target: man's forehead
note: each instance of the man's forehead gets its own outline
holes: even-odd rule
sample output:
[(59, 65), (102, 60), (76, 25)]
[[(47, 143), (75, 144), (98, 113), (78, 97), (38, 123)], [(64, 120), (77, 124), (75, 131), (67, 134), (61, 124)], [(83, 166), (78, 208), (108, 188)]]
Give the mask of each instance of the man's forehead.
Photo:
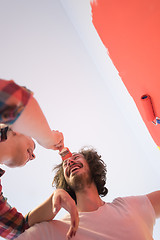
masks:
[(81, 155), (79, 153), (75, 152), (74, 153), (73, 151), (72, 156), (79, 155)]
[(75, 152), (73, 152), (72, 155), (72, 157), (77, 156), (85, 157), (83, 155), (83, 154)]
[(72, 159), (77, 156), (85, 157), (83, 155), (83, 154), (75, 152), (73, 152), (71, 157), (68, 158), (63, 161), (63, 163), (67, 162), (67, 160)]
[(32, 138), (34, 145), (34, 150), (36, 147), (36, 145), (34, 140)]

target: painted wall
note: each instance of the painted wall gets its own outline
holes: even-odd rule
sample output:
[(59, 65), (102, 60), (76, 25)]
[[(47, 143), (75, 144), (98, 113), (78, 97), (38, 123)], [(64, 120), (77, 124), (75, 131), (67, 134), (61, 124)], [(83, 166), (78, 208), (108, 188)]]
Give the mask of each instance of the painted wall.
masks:
[[(103, 43), (106, 47), (108, 49), (109, 55), (117, 69), (122, 80), (133, 98), (146, 125), (153, 139), (158, 147), (160, 144), (160, 127), (151, 122), (156, 120), (154, 118), (159, 117), (160, 113), (159, 108), (160, 103), (159, 94), (160, 83), (159, 78), (159, 72), (160, 50), (159, 46), (160, 36), (160, 29), (159, 25), (160, 21), (160, 2), (156, 0), (143, 0), (123, 1), (113, 0), (112, 2), (109, 0), (104, 1), (102, 0), (98, 0), (92, 4), (92, 13), (93, 23)], [(145, 94), (149, 94), (151, 98), (155, 116), (153, 114), (153, 109), (149, 115), (153, 115), (153, 119), (149, 120), (146, 114), (151, 104), (145, 107), (142, 102), (141, 97)]]

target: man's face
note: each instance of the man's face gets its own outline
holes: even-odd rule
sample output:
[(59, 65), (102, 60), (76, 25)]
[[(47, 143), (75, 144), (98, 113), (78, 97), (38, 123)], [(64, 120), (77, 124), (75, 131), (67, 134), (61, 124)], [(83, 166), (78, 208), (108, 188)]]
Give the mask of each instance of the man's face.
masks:
[(71, 158), (66, 159), (63, 163), (63, 170), (65, 179), (69, 186), (75, 191), (77, 191), (84, 188), (87, 185), (91, 183), (91, 181), (90, 170), (87, 162), (83, 155), (78, 153), (74, 153)]
[(12, 158), (10, 159), (5, 163), (3, 163), (9, 167), (14, 167), (23, 166), (29, 161), (34, 159), (35, 157), (34, 153), (33, 152), (35, 148), (35, 144), (33, 140), (29, 137), (19, 133), (12, 131), (10, 131), (9, 134), (8, 138), (5, 142), (6, 146), (12, 148), (12, 153), (13, 151)]

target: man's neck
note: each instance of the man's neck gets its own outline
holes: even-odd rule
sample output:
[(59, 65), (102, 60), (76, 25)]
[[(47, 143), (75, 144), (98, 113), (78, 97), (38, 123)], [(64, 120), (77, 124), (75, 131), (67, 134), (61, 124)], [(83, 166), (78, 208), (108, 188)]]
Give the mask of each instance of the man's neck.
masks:
[(93, 183), (89, 186), (88, 186), (84, 189), (76, 193), (77, 201), (77, 207), (79, 212), (87, 212), (96, 211), (99, 207), (103, 205), (104, 203), (99, 196), (98, 193), (97, 189), (94, 183)]

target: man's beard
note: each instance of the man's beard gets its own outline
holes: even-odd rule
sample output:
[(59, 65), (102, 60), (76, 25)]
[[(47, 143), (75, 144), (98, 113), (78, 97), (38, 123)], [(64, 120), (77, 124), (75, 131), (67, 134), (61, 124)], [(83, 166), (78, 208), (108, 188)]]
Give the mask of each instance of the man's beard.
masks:
[(90, 172), (85, 173), (87, 172), (80, 174), (75, 174), (72, 179), (72, 181), (68, 183), (68, 184), (73, 191), (75, 192), (82, 191), (86, 186), (90, 186), (90, 185), (92, 182), (91, 176)]

